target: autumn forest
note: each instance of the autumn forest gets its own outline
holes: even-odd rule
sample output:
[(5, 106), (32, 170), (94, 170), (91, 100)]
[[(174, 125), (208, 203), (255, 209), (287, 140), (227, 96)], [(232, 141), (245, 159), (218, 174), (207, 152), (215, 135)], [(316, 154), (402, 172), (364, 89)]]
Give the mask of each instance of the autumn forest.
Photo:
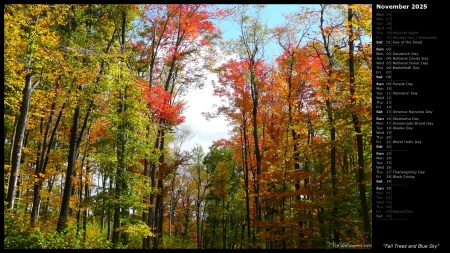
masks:
[[(372, 240), (372, 5), (299, 5), (297, 9), (287, 9), (282, 23), (274, 27), (267, 26), (264, 5), (147, 4), (5, 4), (4, 12), (4, 248), (63, 249), (300, 249), (331, 248), (341, 244), (359, 248), (370, 247)], [(202, 112), (206, 120), (222, 116), (230, 127), (229, 138), (213, 140), (207, 151), (199, 144), (188, 150), (182, 147), (192, 132), (181, 124), (188, 120), (182, 113), (189, 104), (186, 95), (207, 86), (214, 87), (211, 95), (223, 102)], [(225, 20), (232, 21), (239, 36), (225, 41), (219, 23)], [(280, 53), (269, 59), (270, 45), (275, 46)], [(207, 78), (212, 75), (217, 77), (214, 82)]]

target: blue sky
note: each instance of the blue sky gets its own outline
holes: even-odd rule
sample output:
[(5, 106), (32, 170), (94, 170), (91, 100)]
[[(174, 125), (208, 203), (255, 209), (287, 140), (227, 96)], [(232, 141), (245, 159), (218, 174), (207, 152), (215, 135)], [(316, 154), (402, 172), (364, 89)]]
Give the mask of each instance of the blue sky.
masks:
[[(296, 4), (267, 4), (262, 12), (262, 21), (266, 23), (269, 28), (273, 28), (279, 25), (285, 21), (283, 14), (295, 12), (300, 10), (301, 6), (306, 6), (308, 5)], [(239, 35), (239, 29), (236, 23), (230, 19), (228, 20), (218, 22), (219, 25), (222, 31), (223, 40), (238, 39)], [(277, 56), (281, 53), (281, 48), (274, 43), (270, 43), (266, 49), (266, 54), (267, 60), (271, 60)], [(236, 5), (228, 5), (224, 4), (219, 6), (227, 7), (231, 7)]]
[[(271, 28), (275, 27), (277, 25), (283, 23), (284, 19), (282, 14), (291, 12), (295, 11), (299, 9), (301, 5), (297, 4), (267, 4), (263, 12), (263, 21), (267, 21), (267, 25)], [(238, 28), (235, 23), (234, 25), (232, 20), (228, 20), (224, 21), (221, 21), (219, 24), (222, 30), (224, 40), (228, 40), (232, 38), (238, 38), (239, 33), (238, 32)], [(235, 6), (233, 5), (220, 5), (218, 6), (228, 7)]]

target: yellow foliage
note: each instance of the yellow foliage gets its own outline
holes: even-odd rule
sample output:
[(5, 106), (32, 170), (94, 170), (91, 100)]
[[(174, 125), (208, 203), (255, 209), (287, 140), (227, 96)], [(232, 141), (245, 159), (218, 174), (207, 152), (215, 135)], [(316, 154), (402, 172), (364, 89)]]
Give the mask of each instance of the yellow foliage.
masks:
[(128, 224), (121, 228), (119, 230), (124, 232), (135, 236), (144, 237), (150, 236), (151, 237), (155, 237), (155, 234), (151, 232), (151, 231), (148, 225), (141, 223), (137, 223), (139, 224)]

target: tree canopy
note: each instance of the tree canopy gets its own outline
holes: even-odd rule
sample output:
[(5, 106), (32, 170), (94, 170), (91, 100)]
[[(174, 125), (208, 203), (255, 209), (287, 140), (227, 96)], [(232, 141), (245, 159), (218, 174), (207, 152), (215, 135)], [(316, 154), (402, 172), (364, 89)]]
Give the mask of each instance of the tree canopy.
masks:
[[(5, 4), (4, 12), (4, 248), (60, 248), (146, 249), (175, 248), (222, 249), (295, 249), (326, 248), (341, 241), (355, 245), (371, 245), (371, 209), (372, 134), (371, 75), (371, 28), (372, 6), (364, 4), (350, 5), (310, 5), (294, 10), (286, 10), (285, 20), (276, 27), (268, 27), (264, 22), (263, 5), (238, 5), (232, 8), (203, 4)], [(213, 140), (208, 151), (197, 145), (187, 150), (183, 146), (193, 133), (181, 124), (190, 119), (182, 114), (189, 102), (184, 99), (189, 92), (212, 84), (214, 92), (224, 103), (206, 113), (211, 117), (223, 116), (231, 128), (228, 139)], [(219, 25), (224, 19), (233, 20), (239, 38), (224, 42)], [(271, 61), (267, 56), (269, 44), (275, 44), (282, 52)], [(217, 75), (217, 81), (210, 83), (208, 75)]]

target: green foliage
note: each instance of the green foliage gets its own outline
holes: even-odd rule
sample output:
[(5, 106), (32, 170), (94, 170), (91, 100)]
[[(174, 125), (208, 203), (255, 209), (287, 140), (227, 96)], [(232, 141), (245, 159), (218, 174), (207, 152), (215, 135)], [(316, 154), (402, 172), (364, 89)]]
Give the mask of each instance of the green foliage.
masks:
[(163, 237), (162, 248), (165, 249), (196, 249), (197, 247), (191, 238), (187, 238), (171, 236), (171, 237), (167, 236)]
[(120, 246), (126, 248), (131, 249), (140, 249), (142, 246), (142, 238), (149, 236), (152, 237), (154, 236), (149, 227), (141, 220), (131, 217), (127, 217), (123, 219), (122, 218), (124, 224), (125, 224), (123, 227), (119, 228), (120, 231), (127, 234), (127, 245), (122, 245)]
[[(94, 220), (91, 220), (87, 222), (86, 227), (86, 232), (85, 231), (81, 231), (79, 232), (79, 236), (83, 237), (83, 233), (86, 233), (86, 238), (84, 245), (84, 248), (97, 249), (111, 249), (112, 245), (110, 241), (106, 240), (106, 236), (105, 235), (102, 231), (100, 227), (100, 224)], [(106, 229), (102, 230), (106, 232)]]
[[(24, 216), (12, 215), (7, 211), (4, 212), (4, 249), (37, 249), (42, 248), (38, 240), (35, 236), (35, 231), (29, 228), (28, 221), (24, 219)], [(4, 205), (4, 210), (6, 210), (6, 202)]]
[(42, 228), (37, 227), (33, 228), (29, 228), (29, 216), (13, 215), (9, 214), (9, 212), (4, 212), (4, 248), (7, 249), (88, 249), (111, 249), (112, 245), (111, 242), (106, 240), (104, 235), (101, 231), (99, 225), (90, 221), (87, 224), (86, 239), (84, 240), (83, 235), (84, 231), (80, 230), (77, 236), (76, 231), (76, 225), (74, 224), (69, 225), (61, 234), (53, 230), (46, 230), (46, 227)]
[(48, 232), (36, 231), (35, 235), (41, 248), (46, 249), (70, 249), (83, 248), (80, 238), (76, 237), (73, 228), (69, 227), (61, 233), (54, 231)]
[(227, 147), (220, 147), (214, 144), (210, 146), (209, 151), (203, 160), (203, 164), (204, 164), (208, 172), (212, 173), (213, 172), (214, 172), (219, 162), (223, 161), (224, 162), (228, 162), (232, 160), (233, 152), (233, 150)]

